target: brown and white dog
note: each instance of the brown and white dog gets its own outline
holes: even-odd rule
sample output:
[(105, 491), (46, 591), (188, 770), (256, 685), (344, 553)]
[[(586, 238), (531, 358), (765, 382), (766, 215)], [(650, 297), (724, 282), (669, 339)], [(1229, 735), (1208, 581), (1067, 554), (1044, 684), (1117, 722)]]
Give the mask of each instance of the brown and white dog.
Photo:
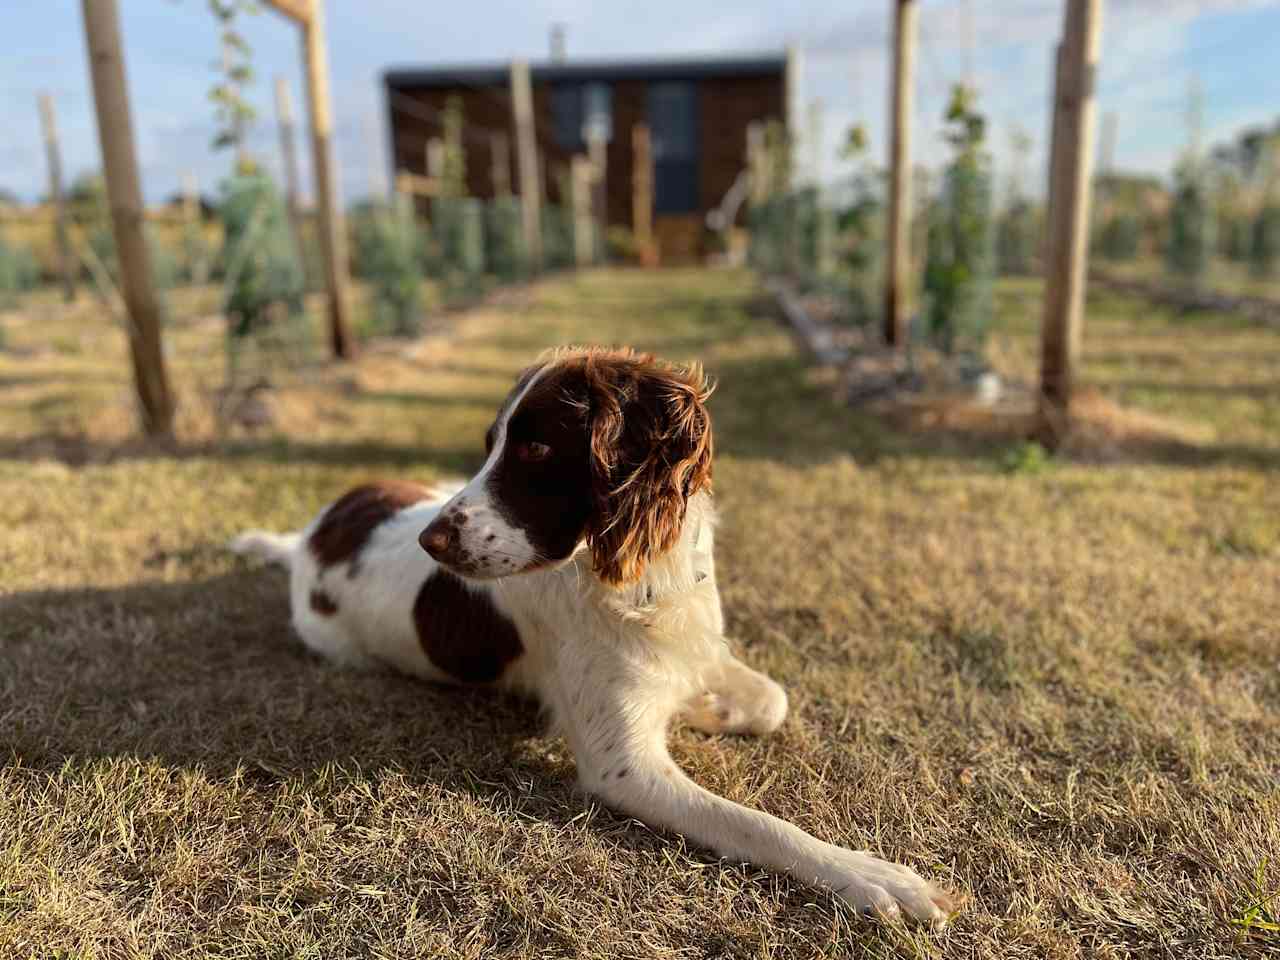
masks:
[(820, 841), (790, 823), (721, 798), (696, 785), (671, 760), (665, 740), (674, 715), (705, 732), (767, 734), (783, 722), (788, 700), (779, 685), (735, 659), (725, 640), (713, 558), (712, 427), (705, 404), (712, 390), (698, 367), (679, 368), (630, 351), (571, 348), (553, 353), (522, 374), (485, 436), (487, 460), (471, 481), (450, 495), (403, 482), (364, 485), (346, 493), (297, 534), (244, 533), (231, 547), (290, 567), (293, 624), (308, 647), (342, 664), (384, 663), (433, 681), (496, 684), (538, 697), (573, 749), (584, 789), (649, 824), (673, 830), (729, 859), (755, 863), (831, 889), (863, 913), (942, 922), (953, 908), (948, 896), (906, 867)]

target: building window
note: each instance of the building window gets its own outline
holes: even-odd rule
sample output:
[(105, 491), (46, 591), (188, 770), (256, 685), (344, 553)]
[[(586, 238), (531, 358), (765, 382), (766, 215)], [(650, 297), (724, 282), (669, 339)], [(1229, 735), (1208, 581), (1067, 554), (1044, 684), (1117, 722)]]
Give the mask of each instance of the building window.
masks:
[(551, 92), (551, 102), (555, 144), (571, 154), (585, 151), (589, 131), (594, 127), (598, 127), (605, 141), (610, 141), (612, 133), (612, 90), (609, 85), (600, 83), (579, 84), (575, 83), (560, 83), (553, 86)]
[(582, 87), (578, 84), (555, 84), (551, 91), (551, 103), (555, 142), (558, 147), (569, 152), (574, 152), (580, 149), (581, 138), (580, 134), (583, 120), (583, 110)]
[(699, 122), (696, 84), (688, 82), (655, 83), (648, 88), (647, 113), (651, 132), (654, 166), (654, 208), (656, 214), (676, 214), (696, 212), (699, 208)]

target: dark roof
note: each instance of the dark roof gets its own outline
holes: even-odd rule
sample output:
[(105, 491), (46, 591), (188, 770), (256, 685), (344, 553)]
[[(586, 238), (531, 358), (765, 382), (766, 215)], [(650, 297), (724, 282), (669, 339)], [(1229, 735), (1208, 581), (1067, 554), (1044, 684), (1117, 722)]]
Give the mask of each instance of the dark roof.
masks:
[[(753, 56), (716, 56), (637, 60), (570, 60), (563, 62), (544, 62), (531, 65), (531, 78), (534, 82), (547, 83), (567, 81), (590, 82), (613, 82), (627, 80), (645, 80), (668, 81), (781, 75), (785, 72), (786, 58), (782, 53)], [(427, 68), (388, 68), (383, 75), (384, 84), (391, 88), (438, 88), (464, 86), (490, 86), (505, 85), (509, 82), (510, 62), (481, 64), (464, 64)]]

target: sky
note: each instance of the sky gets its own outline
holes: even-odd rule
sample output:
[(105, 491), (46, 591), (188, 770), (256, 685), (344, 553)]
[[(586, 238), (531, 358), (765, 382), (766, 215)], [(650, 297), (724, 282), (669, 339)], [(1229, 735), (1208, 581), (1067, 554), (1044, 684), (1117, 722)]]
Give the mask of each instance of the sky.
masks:
[[(546, 58), (550, 25), (565, 25), (569, 59), (776, 52), (793, 43), (801, 57), (800, 101), (821, 101), (821, 137), (801, 153), (827, 182), (849, 171), (836, 149), (850, 123), (862, 123), (870, 135), (872, 156), (884, 162), (891, 0), (733, 0), (529, 0), (441, 5), (415, 0), (326, 0), (340, 186), (348, 200), (385, 187), (386, 137), (379, 76), (387, 66), (439, 66), (459, 62)], [(1280, 118), (1280, 0), (1107, 0), (1099, 81), (1099, 116), (1115, 114), (1115, 168), (1166, 175), (1190, 139), (1192, 90), (1198, 88), (1203, 142), (1225, 140), (1241, 127)], [(951, 84), (968, 80), (977, 85), (998, 169), (1008, 170), (1010, 130), (1019, 125), (1034, 141), (1026, 176), (1033, 191), (1044, 178), (1051, 51), (1061, 31), (1063, 0), (921, 0), (914, 135), (916, 161), (936, 167), (945, 157), (940, 120)], [(205, 0), (119, 0), (145, 199), (154, 204), (180, 189), (184, 173), (195, 172), (202, 190), (213, 193), (231, 165), (230, 155), (210, 150), (215, 127), (208, 91), (214, 82), (219, 33)], [(0, 46), (0, 184), (29, 202), (45, 192), (46, 171), (35, 98), (45, 90), (55, 98), (67, 178), (100, 166), (79, 3), (74, 0), (4, 0)], [(260, 112), (250, 138), (251, 150), (278, 172), (273, 96), (274, 77), (285, 76), (301, 113), (303, 92), (297, 29), (266, 10), (244, 21), (258, 79), (249, 96)]]

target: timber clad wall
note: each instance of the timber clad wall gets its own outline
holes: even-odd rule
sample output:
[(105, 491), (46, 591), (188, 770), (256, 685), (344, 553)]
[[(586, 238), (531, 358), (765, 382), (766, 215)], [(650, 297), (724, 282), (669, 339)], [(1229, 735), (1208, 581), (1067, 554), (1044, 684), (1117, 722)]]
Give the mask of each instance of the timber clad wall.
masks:
[(784, 119), (784, 97), (783, 84), (780, 78), (746, 78), (723, 81), (703, 80), (699, 85), (701, 127), (700, 134), (700, 209), (706, 211), (719, 204), (745, 166), (747, 128), (750, 123), (764, 119)]
[[(675, 214), (655, 213), (655, 228), (661, 238), (664, 226), (697, 236), (706, 212), (719, 204), (745, 166), (746, 129), (752, 121), (785, 120), (783, 57), (754, 60), (535, 65), (532, 70), (534, 116), (540, 150), (547, 166), (542, 172), (543, 189), (551, 203), (569, 203), (560, 188), (574, 151), (556, 143), (555, 89), (596, 83), (609, 89), (612, 135), (607, 147), (606, 209), (608, 225), (632, 228), (632, 129), (638, 123), (649, 123), (655, 143), (655, 161), (662, 162), (663, 117), (678, 130), (693, 131), (693, 140), (684, 144), (693, 157), (668, 156), (672, 162), (657, 176), (656, 190), (661, 192), (664, 176), (679, 209), (685, 209), (679, 198), (695, 201), (695, 209)], [(426, 141), (442, 135), (442, 116), (451, 97), (459, 97), (463, 108), (468, 193), (481, 199), (494, 196), (489, 131), (506, 132), (513, 189), (519, 190), (507, 66), (451, 70), (391, 71), (385, 77), (395, 170), (426, 174)], [(686, 104), (683, 127), (668, 104)], [(659, 116), (649, 116), (656, 89), (660, 97)]]

